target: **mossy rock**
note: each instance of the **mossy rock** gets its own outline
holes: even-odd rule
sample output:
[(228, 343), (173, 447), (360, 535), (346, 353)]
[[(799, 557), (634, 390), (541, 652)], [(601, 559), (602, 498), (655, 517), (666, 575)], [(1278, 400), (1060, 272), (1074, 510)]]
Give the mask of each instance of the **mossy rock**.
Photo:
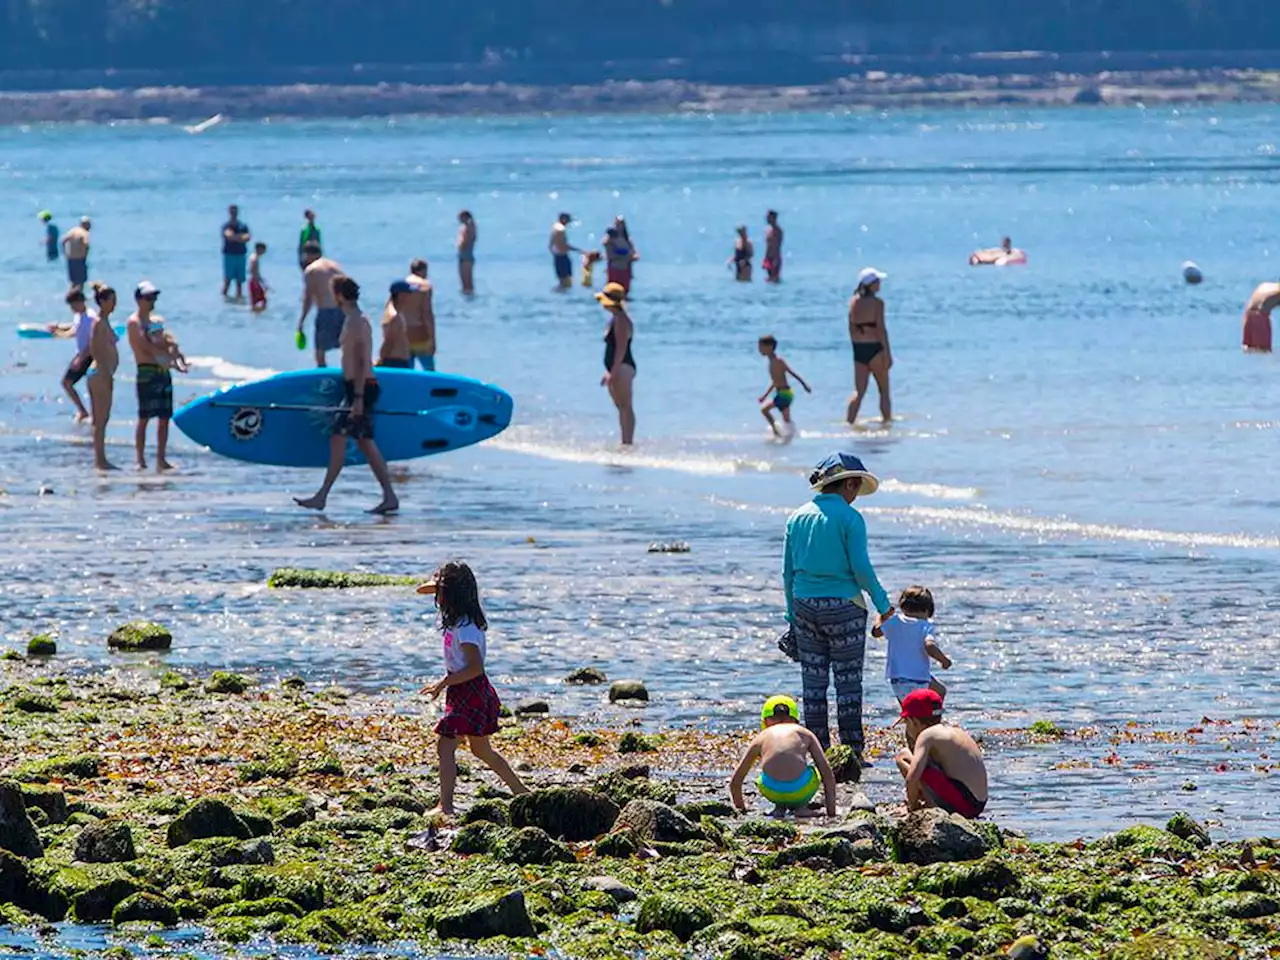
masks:
[(703, 817), (730, 818), (736, 816), (738, 812), (729, 804), (723, 801), (705, 800), (676, 805), (676, 809), (692, 821), (699, 822)]
[(575, 735), (573, 741), (575, 745), (588, 748), (593, 748), (601, 746), (605, 740), (599, 735), (592, 732), (583, 732)]
[(779, 868), (801, 864), (810, 860), (823, 860), (828, 861), (837, 868), (852, 866), (856, 861), (852, 843), (844, 838), (826, 838), (797, 844), (779, 852), (766, 859), (765, 864), (766, 868)]
[(125, 900), (143, 890), (142, 884), (130, 877), (118, 876), (94, 884), (76, 893), (71, 900), (73, 915), (76, 922), (83, 923), (101, 923), (111, 920), (115, 908)]
[(564, 683), (572, 685), (599, 685), (608, 682), (605, 673), (596, 667), (583, 667), (572, 672), (564, 678)]
[(165, 839), (170, 848), (186, 845), (194, 840), (210, 838), (232, 838), (247, 841), (252, 835), (252, 831), (227, 803), (214, 798), (204, 798), (191, 805), (177, 818), (168, 825)]
[(592, 783), (592, 789), (606, 796), (621, 808), (636, 799), (652, 800), (674, 806), (677, 800), (677, 791), (673, 784), (644, 777), (631, 777), (615, 771), (595, 779)]
[(619, 814), (615, 825), (617, 829), (629, 828), (643, 841), (653, 842), (682, 843), (687, 841), (704, 839), (700, 829), (687, 818), (668, 805), (653, 800), (632, 800)]
[(345, 769), (340, 759), (332, 754), (323, 754), (303, 764), (303, 772), (310, 774), (333, 776), (341, 777), (345, 775)]
[(1099, 841), (1097, 845), (1103, 849), (1123, 851), (1142, 857), (1193, 856), (1197, 849), (1185, 840), (1165, 830), (1147, 825), (1136, 825), (1124, 829), (1113, 835)]
[(97, 821), (84, 827), (77, 836), (74, 855), (76, 860), (88, 863), (111, 863), (132, 861), (137, 857), (132, 832), (128, 824)]
[(171, 670), (167, 670), (160, 677), (160, 685), (161, 689), (178, 692), (188, 690), (192, 685), (189, 679), (179, 672)]
[(1212, 842), (1207, 829), (1200, 823), (1184, 812), (1177, 812), (1171, 817), (1166, 826), (1166, 830), (1171, 834), (1201, 849), (1209, 847)]
[(1208, 917), (1243, 920), (1252, 920), (1273, 916), (1280, 912), (1280, 901), (1270, 895), (1254, 892), (1217, 894), (1202, 901), (1199, 910)]
[(1018, 876), (1006, 861), (993, 855), (977, 862), (957, 863), (942, 863), (924, 868), (916, 876), (913, 887), (916, 891), (942, 897), (955, 898), (972, 897), (989, 901), (1011, 896), (1019, 892), (1020, 885)]
[(109, 648), (124, 651), (161, 651), (170, 649), (173, 637), (170, 631), (162, 625), (144, 621), (133, 621), (117, 628), (108, 636), (107, 643)]
[(640, 842), (632, 830), (623, 830), (608, 834), (598, 840), (595, 846), (596, 856), (624, 859), (634, 856), (640, 850)]
[(492, 853), (496, 858), (505, 862), (520, 865), (546, 865), (554, 863), (573, 863), (577, 860), (568, 848), (537, 827), (524, 827), (519, 829), (502, 830), (493, 844)]
[(31, 859), (40, 858), (43, 854), (43, 845), (35, 825), (28, 813), (20, 784), (9, 780), (0, 780), (0, 847), (20, 857)]
[(283, 830), (292, 829), (315, 820), (317, 813), (316, 807), (309, 797), (296, 793), (270, 793), (256, 797), (254, 803), (261, 814), (270, 819), (276, 829)]
[(825, 752), (837, 783), (859, 783), (862, 775), (862, 765), (857, 753), (849, 746), (842, 744), (837, 744), (828, 748)]
[(481, 800), (472, 805), (463, 816), (462, 821), (463, 825), (482, 822), (505, 826), (510, 824), (509, 804), (498, 800)]
[(59, 892), (49, 889), (47, 885), (32, 873), (31, 869), (23, 859), (6, 849), (0, 849), (0, 903), (11, 906), (22, 912), (55, 921), (62, 919), (67, 909), (66, 899)]
[(118, 925), (130, 922), (143, 922), (169, 926), (175, 926), (179, 919), (177, 910), (169, 901), (157, 895), (146, 892), (139, 892), (128, 897), (116, 906), (111, 917), (113, 924)]
[(44, 714), (50, 714), (58, 712), (58, 704), (48, 696), (27, 690), (20, 690), (11, 694), (8, 699), (8, 706), (12, 709), (23, 713)]
[(539, 827), (553, 837), (574, 842), (592, 840), (610, 831), (619, 815), (619, 807), (605, 795), (589, 789), (573, 787), (535, 791), (518, 797), (511, 802), (509, 814), (511, 824), (516, 827)]
[(708, 907), (691, 899), (670, 894), (654, 894), (642, 900), (636, 923), (636, 930), (643, 934), (664, 930), (672, 933), (682, 942), (687, 942), (699, 931), (714, 923), (714, 916)]
[(353, 573), (295, 568), (280, 568), (273, 571), (268, 580), (268, 587), (272, 589), (344, 589), (393, 586), (416, 586), (422, 578), (400, 575), (388, 575), (368, 573)]
[(477, 940), (495, 937), (529, 937), (536, 932), (529, 917), (523, 891), (516, 890), (479, 897), (455, 905), (436, 917), (435, 926), (437, 935), (444, 940)]
[(223, 671), (214, 671), (203, 686), (208, 693), (237, 695), (245, 693), (252, 682), (245, 676), (235, 673)]
[(1235, 948), (1226, 943), (1190, 935), (1170, 935), (1152, 933), (1138, 937), (1129, 943), (1114, 947), (1109, 953), (1109, 960), (1235, 960), (1240, 955)]
[(495, 824), (481, 821), (468, 824), (459, 829), (451, 841), (450, 850), (455, 853), (465, 855), (491, 854), (503, 828)]
[(23, 655), (14, 650), (7, 650), (0, 654), (0, 661), (11, 662), (21, 662), (25, 659)]
[(617, 748), (618, 753), (623, 754), (656, 752), (658, 748), (652, 738), (643, 735), (634, 731), (627, 731), (620, 737)]
[(794, 823), (781, 820), (763, 819), (751, 819), (737, 826), (734, 831), (735, 836), (758, 839), (773, 844), (789, 843), (796, 838), (798, 831)]
[(62, 788), (38, 784), (26, 783), (18, 786), (28, 813), (38, 809), (43, 812), (50, 824), (61, 824), (67, 821), (69, 814), (69, 808)]
[[(299, 773), (300, 763), (297, 753), (281, 750), (264, 759), (254, 760), (241, 764), (236, 773), (241, 782), (252, 783), (267, 779), (290, 780)], [(235, 691), (214, 691), (218, 692), (237, 692)]]
[(34, 636), (27, 642), (27, 656), (38, 657), (50, 657), (57, 654), (57, 644), (54, 635), (46, 633)]
[(212, 918), (231, 917), (266, 917), (272, 914), (282, 914), (292, 917), (302, 917), (305, 912), (299, 905), (284, 897), (268, 897), (262, 899), (246, 901), (238, 901), (219, 906), (208, 915)]

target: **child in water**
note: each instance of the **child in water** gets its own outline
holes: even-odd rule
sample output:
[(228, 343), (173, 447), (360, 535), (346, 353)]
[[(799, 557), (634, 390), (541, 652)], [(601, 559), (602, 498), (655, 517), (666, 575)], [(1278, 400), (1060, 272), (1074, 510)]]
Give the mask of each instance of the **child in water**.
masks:
[(260, 268), (260, 261), (267, 251), (267, 245), (262, 242), (257, 242), (249, 259), (249, 287), (251, 308), (253, 312), (258, 313), (265, 311), (267, 307), (267, 286), (261, 275)]
[(826, 815), (833, 818), (837, 814), (835, 777), (823, 750), (815, 735), (800, 724), (798, 706), (791, 697), (777, 695), (766, 701), (762, 713), (762, 730), (751, 742), (731, 780), (730, 787), (731, 799), (736, 809), (745, 812), (747, 808), (742, 793), (742, 787), (747, 775), (758, 760), (762, 765), (757, 785), (762, 797), (775, 804), (774, 816), (780, 816), (790, 812), (797, 816), (815, 816), (808, 806), (820, 788), (824, 791)]
[(886, 638), (886, 659), (885, 674), (900, 705), (911, 692), (920, 689), (931, 689), (944, 699), (947, 691), (945, 686), (931, 675), (930, 660), (937, 662), (944, 669), (949, 669), (953, 662), (940, 648), (934, 640), (932, 618), (936, 607), (931, 593), (926, 587), (915, 585), (907, 588), (900, 596), (896, 612), (872, 630), (872, 636)]
[(485, 672), (487, 620), (480, 605), (477, 582), (469, 566), (461, 562), (449, 562), (440, 567), (432, 579), (416, 588), (418, 593), (434, 595), (441, 622), (445, 674), (439, 681), (421, 690), (435, 700), (441, 692), (446, 692), (445, 716), (437, 723), (440, 789), (439, 814), (453, 815), (457, 771), (456, 752), (459, 742), (465, 739), (472, 754), (497, 774), (516, 795), (527, 793), (527, 788), (505, 760), (490, 744), (490, 738), (499, 728), (500, 701)]
[(598, 251), (584, 251), (581, 256), (581, 285), (589, 288), (593, 287), (593, 273), (595, 265), (602, 259), (602, 254)]
[[(783, 436), (771, 412), (776, 409), (780, 413), (789, 433), (795, 431), (790, 416), (790, 408), (794, 400), (794, 392), (791, 388), (788, 379), (788, 374), (795, 377), (807, 393), (812, 392), (810, 387), (776, 352), (778, 342), (775, 337), (769, 335), (760, 338), (758, 342), (759, 353), (768, 358), (771, 386), (760, 396), (759, 401), (762, 405), (761, 412), (769, 424), (774, 435), (778, 437)], [(766, 403), (771, 391), (774, 397)]]

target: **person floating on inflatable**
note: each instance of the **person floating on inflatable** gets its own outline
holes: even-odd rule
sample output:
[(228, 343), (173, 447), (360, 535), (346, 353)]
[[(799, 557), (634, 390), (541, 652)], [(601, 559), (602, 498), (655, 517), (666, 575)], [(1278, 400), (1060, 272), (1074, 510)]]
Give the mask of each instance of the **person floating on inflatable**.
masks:
[(971, 254), (969, 261), (970, 266), (987, 265), (1003, 266), (1020, 265), (1025, 265), (1028, 258), (1024, 250), (1013, 247), (1011, 238), (1005, 236), (1000, 247), (978, 250)]
[(799, 708), (792, 698), (778, 694), (766, 700), (762, 712), (762, 730), (753, 739), (733, 775), (730, 785), (731, 799), (736, 809), (746, 812), (742, 788), (747, 775), (758, 760), (762, 765), (757, 785), (762, 797), (775, 804), (775, 816), (790, 812), (799, 817), (820, 815), (807, 807), (820, 788), (824, 791), (826, 816), (837, 816), (835, 776), (815, 734), (799, 724)]
[(1257, 352), (1272, 352), (1272, 336), (1271, 313), (1280, 303), (1280, 282), (1264, 282), (1255, 289), (1246, 305), (1243, 321), (1242, 342), (1244, 351)]

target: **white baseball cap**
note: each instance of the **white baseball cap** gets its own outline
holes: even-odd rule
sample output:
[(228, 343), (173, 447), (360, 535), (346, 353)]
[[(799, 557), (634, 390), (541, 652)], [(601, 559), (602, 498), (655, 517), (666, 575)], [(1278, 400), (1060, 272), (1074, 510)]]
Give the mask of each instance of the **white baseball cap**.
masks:
[(135, 297), (143, 297), (159, 295), (160, 291), (151, 281), (147, 280), (140, 281), (135, 290)]
[(859, 275), (858, 282), (858, 286), (864, 286), (887, 279), (888, 275), (872, 267), (868, 267), (863, 269)]

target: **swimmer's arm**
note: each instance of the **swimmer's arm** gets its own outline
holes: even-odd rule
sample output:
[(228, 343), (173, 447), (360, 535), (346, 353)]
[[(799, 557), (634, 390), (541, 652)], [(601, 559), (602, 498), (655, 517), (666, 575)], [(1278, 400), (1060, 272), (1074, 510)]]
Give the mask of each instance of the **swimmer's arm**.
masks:
[(1266, 298), (1263, 302), (1260, 309), (1264, 312), (1270, 312), (1280, 305), (1280, 291)]
[(811, 732), (805, 730), (808, 749), (813, 762), (819, 773), (823, 784), (826, 812), (829, 817), (837, 817), (837, 786), (833, 771), (819, 741)]
[(301, 314), (298, 323), (297, 329), (301, 333), (306, 318), (310, 312), (314, 302), (311, 286), (310, 279), (304, 276), (304, 290)]
[(761, 750), (758, 739), (753, 739), (751, 743), (731, 778), (730, 785), (731, 800), (736, 810), (745, 812), (747, 808), (742, 791), (742, 787), (749, 772), (760, 757)]
[(809, 385), (800, 374), (784, 362), (784, 366), (787, 373), (794, 377), (801, 385), (807, 393), (813, 393)]

